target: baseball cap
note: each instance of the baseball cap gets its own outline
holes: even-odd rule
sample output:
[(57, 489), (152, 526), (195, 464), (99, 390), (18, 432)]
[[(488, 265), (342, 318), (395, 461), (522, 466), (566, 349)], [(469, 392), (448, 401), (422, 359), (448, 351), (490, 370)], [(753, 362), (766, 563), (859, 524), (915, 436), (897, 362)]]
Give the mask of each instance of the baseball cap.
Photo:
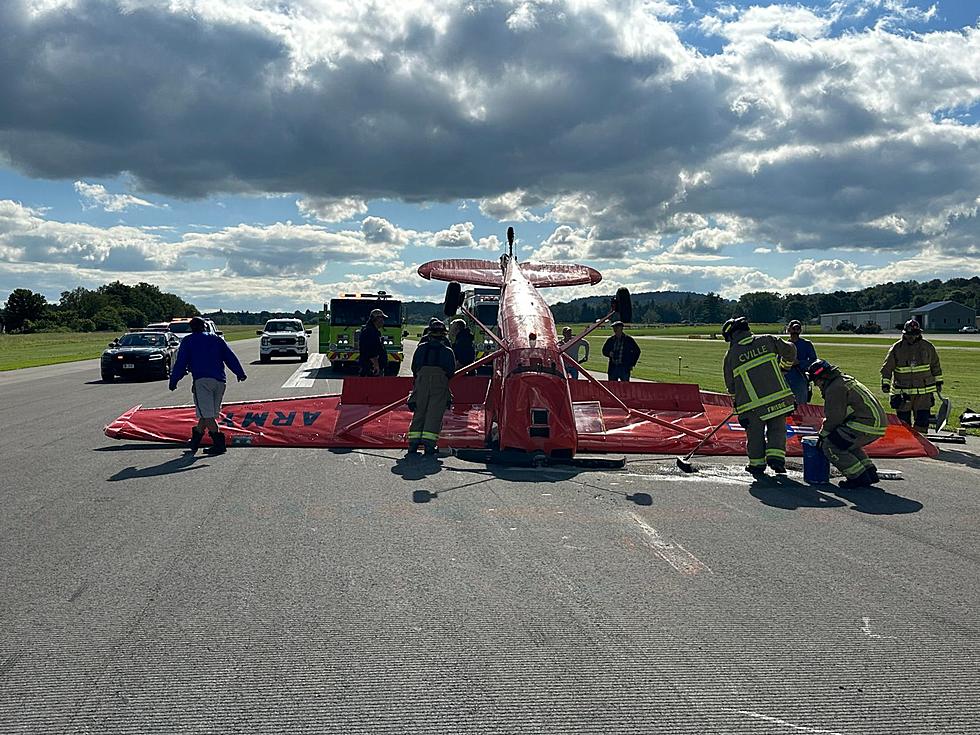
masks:
[(369, 315), (371, 319), (378, 317), (387, 318), (387, 315), (380, 309), (376, 308), (371, 311)]

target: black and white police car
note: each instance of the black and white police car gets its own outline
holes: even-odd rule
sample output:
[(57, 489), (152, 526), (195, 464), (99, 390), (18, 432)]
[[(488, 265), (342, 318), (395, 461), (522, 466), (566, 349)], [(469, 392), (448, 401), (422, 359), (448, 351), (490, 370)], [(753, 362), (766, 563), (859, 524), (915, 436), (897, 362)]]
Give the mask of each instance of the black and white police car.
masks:
[(147, 377), (168, 378), (179, 346), (179, 338), (168, 332), (150, 332), (140, 331), (125, 334), (111, 342), (101, 357), (101, 376), (103, 381), (112, 382), (115, 377)]

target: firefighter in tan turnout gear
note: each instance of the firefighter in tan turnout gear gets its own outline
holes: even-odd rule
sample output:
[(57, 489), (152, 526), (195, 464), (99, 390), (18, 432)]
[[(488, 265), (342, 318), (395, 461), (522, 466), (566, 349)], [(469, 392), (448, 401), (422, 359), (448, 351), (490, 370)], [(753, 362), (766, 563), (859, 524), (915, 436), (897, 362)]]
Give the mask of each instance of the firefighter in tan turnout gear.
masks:
[(877, 470), (863, 448), (885, 434), (887, 418), (883, 407), (868, 388), (851, 376), (842, 373), (840, 369), (825, 360), (819, 359), (812, 363), (807, 372), (808, 379), (821, 390), (824, 400), (824, 421), (819, 434), (818, 444), (827, 458), (846, 478), (839, 484), (842, 489), (871, 486), (879, 481)]
[(420, 340), (412, 361), (412, 371), (416, 381), (407, 403), (414, 413), (408, 434), (408, 456), (416, 455), (420, 445), (424, 447), (425, 456), (435, 455), (445, 413), (451, 404), (449, 381), (455, 372), (456, 360), (452, 350), (445, 341), (446, 333), (445, 324), (438, 320), (431, 320), (425, 336)]
[(892, 345), (881, 368), (881, 391), (890, 397), (890, 404), (901, 421), (922, 433), (928, 432), (930, 416), (935, 396), (942, 389), (943, 377), (938, 354), (934, 346), (923, 338), (920, 326), (915, 319), (905, 322), (902, 339)]
[(730, 346), (724, 360), (724, 373), (727, 390), (733, 396), (734, 408), (747, 435), (748, 472), (757, 477), (764, 477), (767, 464), (777, 474), (785, 474), (786, 418), (795, 408), (793, 394), (786, 381), (783, 372), (792, 366), (796, 358), (796, 348), (790, 343), (774, 336), (753, 336), (746, 318), (741, 317), (727, 320), (721, 333)]

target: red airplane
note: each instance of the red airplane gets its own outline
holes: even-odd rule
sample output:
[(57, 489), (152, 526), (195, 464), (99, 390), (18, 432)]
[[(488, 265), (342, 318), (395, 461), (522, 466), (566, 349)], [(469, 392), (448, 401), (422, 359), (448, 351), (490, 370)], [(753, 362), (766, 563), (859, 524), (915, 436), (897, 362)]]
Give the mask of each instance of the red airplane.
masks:
[[(580, 340), (618, 314), (622, 322), (632, 321), (630, 292), (621, 288), (611, 303), (609, 313), (566, 344), (560, 346), (552, 313), (537, 289), (599, 283), (601, 273), (582, 265), (520, 262), (513, 254), (514, 228), (508, 228), (509, 252), (497, 261), (464, 259), (430, 261), (417, 269), (422, 278), (449, 281), (443, 309), (448, 317), (462, 309), (499, 348), (460, 370), (452, 380), (453, 406), (445, 418), (439, 445), (454, 449), (483, 449), (532, 460), (569, 462), (579, 453), (618, 453), (684, 454), (704, 440), (701, 454), (745, 455), (745, 431), (731, 418), (732, 402), (728, 395), (703, 391), (695, 384), (599, 381), (567, 354)], [(348, 378), (340, 394), (224, 404), (221, 425), (232, 446), (292, 446), (354, 448), (404, 448), (411, 415), (406, 402), (412, 386), (412, 377)], [(108, 437), (185, 443), (196, 420), (193, 407), (144, 408), (135, 406), (104, 428)], [(936, 447), (891, 418), (886, 435), (867, 448), (872, 456), (897, 457), (936, 456)], [(462, 306), (461, 283), (501, 288), (497, 335)], [(805, 405), (788, 420), (787, 454), (802, 455), (801, 436), (817, 433), (822, 419), (821, 407)], [(586, 380), (568, 379), (565, 365), (576, 366)], [(476, 376), (475, 369), (492, 362), (492, 376)]]

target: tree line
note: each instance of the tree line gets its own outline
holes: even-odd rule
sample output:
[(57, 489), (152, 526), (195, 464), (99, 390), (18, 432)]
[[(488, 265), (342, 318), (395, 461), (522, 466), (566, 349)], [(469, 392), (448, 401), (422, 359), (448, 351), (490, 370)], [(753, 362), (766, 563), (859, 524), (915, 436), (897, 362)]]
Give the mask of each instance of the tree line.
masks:
[[(830, 293), (804, 294), (763, 291), (745, 293), (737, 301), (725, 299), (711, 292), (705, 295), (686, 293), (680, 298), (669, 292), (636, 294), (632, 297), (634, 322), (675, 324), (684, 323), (720, 323), (733, 316), (746, 316), (750, 322), (763, 323), (787, 322), (796, 318), (804, 322), (817, 320), (824, 313), (914, 308), (936, 301), (950, 300), (980, 310), (980, 277), (956, 278), (945, 281), (935, 279), (927, 282), (907, 281), (881, 284), (856, 291), (837, 291)], [(558, 322), (591, 322), (604, 316), (608, 312), (610, 296), (581, 298), (555, 304), (551, 309)]]
[[(650, 292), (633, 294), (634, 321), (642, 323), (720, 323), (732, 316), (744, 316), (755, 323), (775, 323), (798, 319), (805, 322), (816, 320), (822, 313), (913, 308), (935, 301), (951, 300), (980, 310), (980, 276), (946, 280), (889, 282), (859, 290), (814, 294), (783, 294), (766, 291), (745, 293), (737, 300), (728, 300), (712, 292), (701, 294), (690, 292)], [(58, 303), (49, 303), (43, 295), (27, 289), (16, 289), (11, 292), (0, 314), (4, 330), (10, 332), (72, 331), (119, 331), (129, 327), (140, 327), (152, 322), (199, 315), (197, 308), (174, 294), (163, 292), (156, 286), (146, 283), (129, 286), (117, 281), (92, 290), (81, 287), (63, 292)], [(591, 322), (604, 316), (608, 312), (610, 296), (591, 296), (553, 304), (552, 309), (556, 321), (566, 323)], [(206, 315), (220, 325), (263, 324), (270, 318), (293, 317), (314, 324), (319, 313), (309, 309), (305, 311), (283, 312), (217, 311)], [(407, 302), (415, 311), (428, 313), (427, 302)], [(441, 310), (441, 304), (430, 304), (435, 314)]]
[(16, 289), (11, 292), (0, 314), (4, 331), (25, 333), (40, 332), (73, 332), (120, 331), (132, 327), (141, 327), (151, 322), (199, 315), (197, 308), (174, 294), (161, 291), (157, 286), (143, 282), (130, 286), (117, 281), (94, 289), (81, 287), (62, 292), (58, 303), (49, 303), (44, 295), (27, 289)]

